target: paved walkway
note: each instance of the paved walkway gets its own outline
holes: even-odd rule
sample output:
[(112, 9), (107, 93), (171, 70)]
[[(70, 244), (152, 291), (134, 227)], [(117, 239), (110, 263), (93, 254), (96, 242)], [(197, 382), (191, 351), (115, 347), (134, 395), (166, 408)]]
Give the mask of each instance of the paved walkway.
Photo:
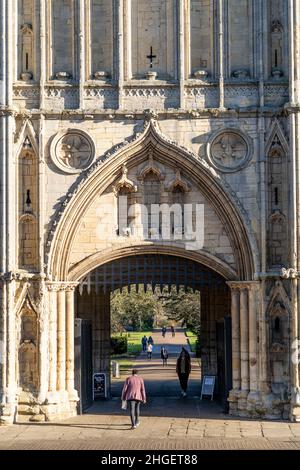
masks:
[[(186, 345), (186, 338), (182, 332), (172, 338), (169, 332), (164, 340), (158, 332), (153, 335), (155, 344), (153, 360), (148, 362), (142, 354), (135, 363), (145, 379), (148, 396), (147, 405), (141, 407), (141, 426), (135, 430), (130, 430), (130, 420), (128, 414), (120, 409), (120, 392), (124, 379), (114, 382), (114, 392), (119, 397), (108, 401), (98, 401), (90, 408), (88, 413), (60, 422), (25, 424), (19, 424), (7, 427), (0, 427), (0, 449), (20, 449), (37, 450), (50, 449), (91, 450), (95, 449), (106, 450), (136, 450), (141, 449), (152, 450), (251, 449), (261, 450), (268, 449), (285, 449), (300, 450), (300, 424), (241, 419), (236, 419), (222, 413), (221, 409), (215, 402), (199, 400), (200, 382), (200, 370), (196, 358), (193, 358), (193, 369), (189, 387), (189, 396), (181, 399), (179, 386), (175, 370), (175, 362), (182, 345)], [(159, 355), (161, 344), (166, 345), (170, 353), (170, 360), (167, 368), (163, 368)]]
[(27, 449), (31, 450), (48, 449), (87, 449), (120, 450), (143, 449), (149, 450), (160, 449), (166, 450), (231, 449), (300, 449), (300, 425), (287, 422), (279, 422), (257, 421), (237, 419), (223, 415), (214, 403), (207, 402), (201, 403), (199, 398), (177, 399), (153, 397), (146, 406), (142, 406), (141, 426), (135, 430), (131, 430), (128, 413), (120, 410), (120, 400), (116, 398), (109, 401), (98, 402), (90, 409), (89, 413), (66, 420), (62, 422), (52, 423), (19, 424), (6, 427), (0, 427), (0, 449)]
[[(153, 354), (151, 360), (147, 359), (147, 353), (142, 353), (134, 363), (134, 367), (139, 370), (139, 374), (144, 378), (147, 395), (153, 397), (176, 397), (180, 395), (180, 390), (179, 381), (176, 372), (176, 361), (180, 353), (183, 345), (189, 351), (192, 357), (192, 371), (189, 378), (188, 391), (189, 396), (199, 396), (201, 391), (201, 373), (198, 361), (191, 352), (183, 329), (178, 329), (173, 338), (169, 329), (164, 339), (160, 330), (154, 330), (152, 335), (154, 342)], [(117, 380), (113, 380), (112, 387), (112, 395), (116, 397), (120, 397), (122, 388), (124, 381), (124, 376)], [(169, 354), (168, 365), (163, 367), (160, 353), (162, 345), (166, 347)]]

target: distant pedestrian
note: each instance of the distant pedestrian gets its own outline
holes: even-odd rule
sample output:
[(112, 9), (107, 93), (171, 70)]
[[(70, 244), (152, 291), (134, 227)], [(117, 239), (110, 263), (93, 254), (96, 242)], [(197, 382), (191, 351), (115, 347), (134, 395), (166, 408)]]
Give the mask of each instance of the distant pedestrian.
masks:
[(175, 330), (173, 325), (172, 324), (171, 329), (172, 337), (175, 337)]
[(148, 344), (147, 349), (147, 355), (148, 359), (150, 359), (151, 361), (152, 356), (153, 346), (150, 342), (150, 344)]
[(164, 346), (162, 347), (161, 348), (161, 358), (163, 362), (163, 366), (167, 365), (168, 356), (168, 352), (166, 348)]
[(152, 336), (149, 336), (148, 340), (148, 344), (151, 344), (153, 347), (154, 342)]
[(181, 392), (183, 397), (186, 397), (187, 393), (187, 387), (190, 371), (191, 373), (191, 359), (189, 354), (187, 350), (183, 347), (182, 346), (182, 350), (179, 357), (178, 357), (176, 365), (176, 371), (179, 379), (182, 392)]
[(147, 339), (146, 335), (144, 335), (141, 341), (142, 345), (142, 351), (145, 352), (146, 352), (147, 346)]
[(165, 326), (163, 326), (162, 329), (162, 336), (165, 337), (167, 330)]
[(121, 399), (128, 402), (130, 406), (130, 412), (131, 422), (132, 426), (131, 429), (137, 428), (140, 424), (139, 418), (140, 416), (140, 403), (146, 403), (146, 394), (145, 389), (144, 382), (142, 378), (138, 376), (138, 371), (133, 368), (131, 377), (127, 377), (123, 386), (122, 395)]

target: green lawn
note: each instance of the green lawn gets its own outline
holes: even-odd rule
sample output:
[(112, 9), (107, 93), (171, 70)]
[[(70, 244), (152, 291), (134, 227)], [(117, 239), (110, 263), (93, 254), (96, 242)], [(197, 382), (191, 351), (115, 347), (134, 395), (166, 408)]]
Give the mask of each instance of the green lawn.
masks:
[[(121, 376), (127, 374), (128, 370), (132, 368), (135, 359), (140, 353), (142, 349), (141, 339), (145, 334), (148, 338), (151, 335), (152, 331), (143, 331), (141, 332), (130, 332), (126, 333), (128, 340), (128, 352), (120, 355), (112, 355), (110, 360), (117, 361), (120, 365), (120, 370)], [(115, 333), (114, 336), (118, 336)]]
[(139, 355), (142, 350), (141, 338), (142, 339), (145, 334), (147, 338), (153, 333), (150, 331), (144, 331), (140, 332), (131, 332), (127, 333), (128, 343), (128, 354), (136, 356)]
[(192, 352), (196, 352), (196, 344), (197, 336), (192, 332), (188, 330), (185, 333), (188, 339), (191, 349)]

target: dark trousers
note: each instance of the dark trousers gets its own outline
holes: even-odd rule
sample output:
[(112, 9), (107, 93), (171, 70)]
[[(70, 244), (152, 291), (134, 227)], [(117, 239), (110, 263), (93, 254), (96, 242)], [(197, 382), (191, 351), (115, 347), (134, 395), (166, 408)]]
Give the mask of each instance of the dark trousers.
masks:
[(189, 374), (179, 374), (178, 377), (179, 377), (180, 385), (184, 393), (185, 391), (185, 394), (187, 390), (188, 378), (189, 378)]
[(167, 365), (167, 358), (162, 358), (163, 363), (163, 367), (165, 365)]
[(139, 422), (140, 410), (140, 401), (136, 400), (129, 400), (130, 408), (130, 414), (132, 426), (134, 426)]
[(147, 355), (148, 359), (151, 359), (152, 355), (152, 352), (147, 352)]

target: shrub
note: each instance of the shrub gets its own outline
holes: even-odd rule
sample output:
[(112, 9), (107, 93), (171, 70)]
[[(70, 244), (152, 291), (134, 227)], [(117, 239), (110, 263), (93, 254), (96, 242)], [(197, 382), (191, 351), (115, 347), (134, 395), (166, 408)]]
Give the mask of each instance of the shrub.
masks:
[(127, 336), (117, 336), (111, 338), (111, 353), (114, 354), (120, 354), (127, 353), (127, 349), (128, 345)]
[(201, 357), (201, 353), (200, 338), (198, 337), (195, 343), (195, 349), (196, 357)]

